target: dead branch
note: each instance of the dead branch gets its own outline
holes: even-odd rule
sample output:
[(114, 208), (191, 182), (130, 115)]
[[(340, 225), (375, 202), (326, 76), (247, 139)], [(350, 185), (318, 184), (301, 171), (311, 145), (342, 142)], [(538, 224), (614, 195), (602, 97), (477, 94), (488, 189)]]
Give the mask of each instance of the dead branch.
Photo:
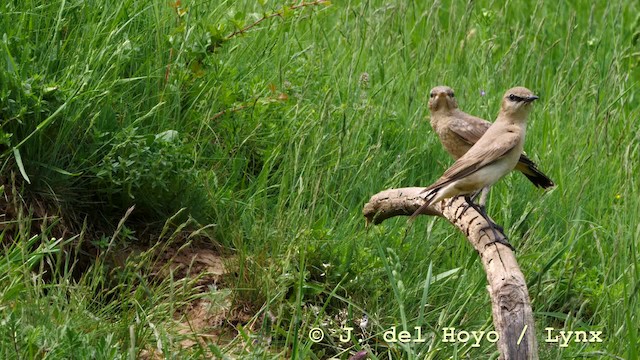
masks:
[[(497, 344), (501, 360), (538, 359), (537, 345), (532, 310), (524, 276), (520, 270), (512, 250), (496, 241), (504, 235), (500, 233), (494, 234), (491, 230), (487, 230), (489, 224), (475, 209), (469, 208), (459, 217), (467, 203), (462, 196), (452, 200), (445, 200), (428, 208), (428, 214), (444, 217), (464, 234), (480, 256), (487, 277), (489, 294), (491, 299), (494, 327), (500, 337)], [(368, 223), (378, 224), (391, 217), (402, 215), (410, 215), (425, 202), (419, 194), (423, 188), (414, 187), (386, 190), (374, 195), (363, 208), (363, 213)]]

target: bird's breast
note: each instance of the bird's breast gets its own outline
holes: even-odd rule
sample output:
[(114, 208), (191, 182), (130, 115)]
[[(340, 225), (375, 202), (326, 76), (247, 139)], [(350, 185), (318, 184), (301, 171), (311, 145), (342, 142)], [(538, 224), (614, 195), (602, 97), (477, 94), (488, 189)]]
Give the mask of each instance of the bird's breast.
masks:
[(457, 134), (449, 129), (447, 120), (442, 122), (438, 123), (434, 128), (439, 137), (440, 141), (447, 152), (456, 160), (465, 154), (472, 146)]

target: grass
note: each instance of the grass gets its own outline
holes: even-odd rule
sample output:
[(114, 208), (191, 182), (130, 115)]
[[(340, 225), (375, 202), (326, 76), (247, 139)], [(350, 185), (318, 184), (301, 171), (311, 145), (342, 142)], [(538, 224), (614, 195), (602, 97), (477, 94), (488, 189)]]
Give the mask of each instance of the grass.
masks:
[[(440, 83), (453, 87), (463, 110), (488, 119), (494, 118), (504, 89), (523, 84), (541, 97), (530, 118), (525, 149), (558, 186), (543, 194), (518, 174), (505, 177), (491, 192), (488, 211), (505, 229), (515, 247), (533, 302), (541, 360), (583, 357), (637, 359), (640, 270), (638, 265), (640, 140), (638, 96), (638, 5), (631, 2), (419, 2), (347, 1), (290, 8), (282, 4), (245, 1), (150, 3), (129, 0), (100, 4), (61, 0), (9, 2), (0, 6), (0, 94), (2, 173), (7, 210), (2, 232), (4, 255), (0, 269), (1, 352), (4, 358), (137, 358), (159, 348), (165, 358), (234, 357), (283, 358), (344, 358), (364, 348), (373, 359), (496, 358), (495, 347), (491, 342), (442, 343), (442, 329), (491, 330), (491, 314), (482, 267), (464, 237), (441, 219), (419, 219), (405, 240), (406, 219), (394, 219), (366, 231), (360, 209), (370, 196), (389, 187), (428, 185), (451, 163), (428, 124), (427, 93)], [(114, 251), (130, 247), (188, 243), (195, 238), (234, 255), (236, 270), (225, 278), (223, 288), (199, 286), (190, 278), (154, 280), (151, 267), (158, 260), (147, 251), (114, 268), (109, 260)], [(234, 309), (249, 308), (249, 321), (218, 324), (186, 334), (175, 327), (184, 305), (230, 291)], [(544, 342), (546, 327), (568, 330), (603, 331), (603, 343), (571, 343), (566, 348)], [(384, 341), (384, 332), (394, 326), (400, 331), (420, 326), (427, 342), (405, 344)], [(343, 326), (352, 326), (360, 341), (339, 342)], [(319, 325), (327, 334), (318, 344), (309, 340), (309, 331)], [(199, 336), (215, 333), (222, 327), (233, 328), (232, 339)], [(183, 338), (210, 340), (185, 348)], [(369, 322), (363, 331), (358, 325), (365, 314)], [(262, 16), (279, 13), (251, 27)]]

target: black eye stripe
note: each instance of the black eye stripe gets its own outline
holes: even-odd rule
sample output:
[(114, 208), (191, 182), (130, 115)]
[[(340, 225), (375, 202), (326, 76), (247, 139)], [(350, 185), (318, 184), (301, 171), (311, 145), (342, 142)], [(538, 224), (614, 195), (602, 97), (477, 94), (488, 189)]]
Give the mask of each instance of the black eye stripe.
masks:
[(508, 97), (509, 100), (516, 102), (524, 101), (524, 98), (518, 96), (513, 94), (510, 94)]

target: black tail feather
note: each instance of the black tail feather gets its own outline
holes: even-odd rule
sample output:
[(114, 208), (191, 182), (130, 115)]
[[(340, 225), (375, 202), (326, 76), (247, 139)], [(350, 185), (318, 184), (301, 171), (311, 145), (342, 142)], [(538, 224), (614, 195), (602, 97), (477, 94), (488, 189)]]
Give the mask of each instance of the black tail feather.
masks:
[(555, 186), (554, 182), (539, 170), (535, 168), (529, 168), (534, 174), (523, 173), (535, 186), (540, 188), (547, 189)]
[(526, 171), (521, 170), (524, 175), (536, 186), (545, 189), (550, 188), (555, 186), (554, 182), (542, 172), (538, 169), (536, 164), (530, 159), (526, 155), (522, 154), (518, 162), (526, 166)]

